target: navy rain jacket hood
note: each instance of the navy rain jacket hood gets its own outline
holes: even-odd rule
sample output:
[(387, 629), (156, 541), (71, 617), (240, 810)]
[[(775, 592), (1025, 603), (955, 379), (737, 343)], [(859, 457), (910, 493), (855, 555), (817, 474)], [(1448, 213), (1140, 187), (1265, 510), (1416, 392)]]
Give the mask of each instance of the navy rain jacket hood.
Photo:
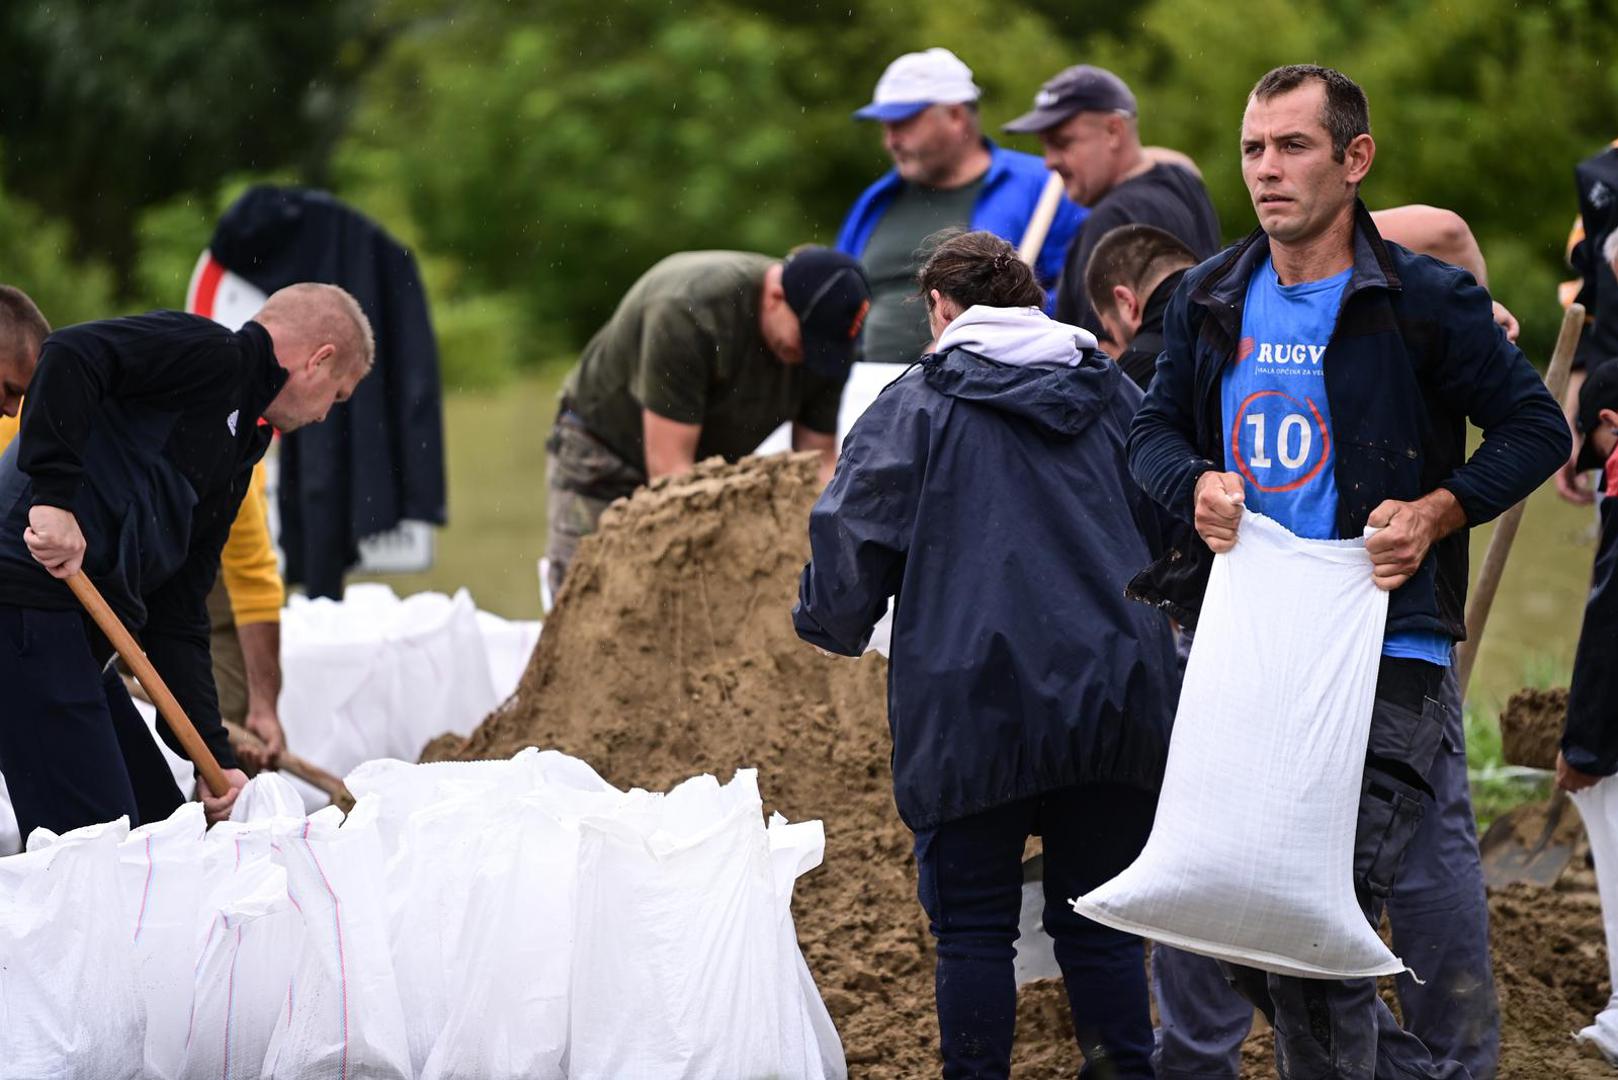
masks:
[(904, 822), (917, 831), (1040, 793), (1084, 782), (1123, 782), (1154, 791), (1160, 783), (1177, 692), (1172, 634), (1164, 616), (1124, 597), (1130, 574), (1168, 547), (1160, 531), (1169, 524), (1127, 475), (1124, 441), (1141, 393), (1096, 353), (1091, 335), (1027, 309), (973, 309), (959, 318), (934, 352), (887, 388), (847, 435), (835, 477), (810, 514), (811, 561), (803, 573), (793, 621), (802, 639), (839, 654), (860, 656), (891, 597), (896, 598), (888, 683), (896, 801)]

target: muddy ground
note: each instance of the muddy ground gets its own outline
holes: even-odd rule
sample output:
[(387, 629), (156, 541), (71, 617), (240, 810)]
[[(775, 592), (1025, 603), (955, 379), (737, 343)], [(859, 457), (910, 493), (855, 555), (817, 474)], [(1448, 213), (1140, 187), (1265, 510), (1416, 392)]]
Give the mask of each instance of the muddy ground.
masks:
[[(816, 489), (812, 457), (749, 460), (733, 467), (705, 464), (685, 478), (659, 483), (610, 510), (599, 533), (585, 542), (516, 695), (466, 740), (442, 740), (428, 750), (435, 757), (501, 757), (533, 744), (579, 755), (617, 785), (664, 789), (701, 771), (727, 778), (737, 767), (756, 766), (767, 805), (795, 820), (820, 818), (827, 828), (826, 863), (799, 882), (793, 907), (803, 951), (844, 1041), (852, 1076), (882, 1080), (937, 1075), (931, 944), (915, 893), (910, 834), (898, 818), (891, 799), (884, 662), (874, 654), (858, 661), (826, 656), (796, 639), (788, 617), (807, 550), (805, 523)], [(1492, 897), (1497, 978), (1506, 1019), (1502, 1078), (1612, 1077), (1614, 1073), (1570, 1042), (1606, 1000), (1606, 962), (1593, 876), (1580, 864), (1552, 890), (1514, 887)], [(1014, 1075), (1025, 1078), (1072, 1076), (1079, 1063), (1059, 984), (1036, 984), (1023, 990)], [(1257, 1034), (1246, 1049), (1244, 1078), (1273, 1075), (1266, 1035)]]

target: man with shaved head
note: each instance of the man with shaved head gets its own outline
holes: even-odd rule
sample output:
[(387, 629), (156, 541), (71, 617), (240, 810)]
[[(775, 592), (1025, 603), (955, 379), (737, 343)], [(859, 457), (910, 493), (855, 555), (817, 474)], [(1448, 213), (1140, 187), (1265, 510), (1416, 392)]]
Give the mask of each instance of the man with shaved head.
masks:
[[(332, 285), (298, 284), (274, 293), (254, 319), (235, 332), (201, 316), (169, 311), (71, 326), (44, 338), (30, 382), (15, 357), (0, 353), (0, 377), (27, 388), (19, 436), (0, 458), (0, 681), (7, 703), (0, 715), (0, 762), (23, 837), (40, 825), (58, 832), (127, 815), (132, 825), (163, 818), (178, 806), (181, 795), (110, 663), (113, 649), (86, 619), (63, 579), (83, 570), (133, 633), (231, 779), (231, 791), (202, 799), (211, 820), (224, 818), (244, 781), (222, 726), (210, 664), (207, 595), (218, 571), (223, 544), (270, 436), (260, 419), (286, 431), (319, 421), (367, 375), (375, 354), (370, 325), (351, 295)], [(7, 299), (0, 294), (0, 350), (5, 348)], [(184, 752), (166, 726), (159, 731), (176, 752)], [(44, 326), (25, 319), (24, 338)]]

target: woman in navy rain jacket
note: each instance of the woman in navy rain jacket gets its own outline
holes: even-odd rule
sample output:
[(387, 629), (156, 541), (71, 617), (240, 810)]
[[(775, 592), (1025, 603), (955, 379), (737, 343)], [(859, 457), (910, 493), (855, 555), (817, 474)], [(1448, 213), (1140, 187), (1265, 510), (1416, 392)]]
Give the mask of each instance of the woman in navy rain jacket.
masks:
[(803, 573), (794, 623), (802, 639), (835, 653), (858, 656), (892, 597), (896, 600), (888, 697), (896, 799), (901, 816), (916, 834), (919, 892), (937, 942), (936, 984), (945, 1077), (1007, 1077), (1017, 1005), (1013, 969), (1026, 837), (1044, 837), (1045, 927), (1054, 939), (1081, 1044), (1092, 1067), (1104, 1057), (1117, 1077), (1151, 1077), (1151, 1032), (1141, 941), (1077, 917), (1066, 902), (1118, 874), (1138, 855), (1150, 830), (1177, 691), (1172, 633), (1164, 615), (1124, 598), (1129, 578), (1162, 551), (1165, 521), (1128, 475), (1124, 443), (1141, 392), (1096, 351), (1092, 335), (1043, 315), (1041, 291), (1008, 242), (982, 231), (953, 234), (938, 244), (919, 276), (938, 345), (884, 391), (848, 434), (834, 479), (810, 515), (812, 560)]

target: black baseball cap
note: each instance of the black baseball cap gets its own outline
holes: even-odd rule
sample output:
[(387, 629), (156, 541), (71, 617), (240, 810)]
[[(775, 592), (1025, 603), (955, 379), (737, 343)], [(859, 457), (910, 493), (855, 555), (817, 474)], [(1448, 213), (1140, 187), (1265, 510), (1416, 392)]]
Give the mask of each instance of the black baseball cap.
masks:
[(843, 378), (851, 365), (856, 352), (859, 333), (870, 306), (870, 289), (862, 266), (854, 257), (822, 246), (804, 246), (785, 259), (781, 278), (786, 300), (800, 321), (805, 368), (831, 378)]
[(1089, 111), (1122, 112), (1132, 116), (1138, 114), (1136, 99), (1126, 83), (1110, 71), (1091, 65), (1076, 65), (1065, 69), (1047, 81), (1035, 95), (1033, 110), (1004, 125), (1001, 130), (1012, 133), (1039, 133), (1055, 127), (1079, 112)]
[(1603, 469), (1605, 462), (1604, 456), (1597, 450), (1588, 435), (1601, 425), (1600, 414), (1602, 409), (1618, 410), (1618, 361), (1608, 361), (1597, 366), (1590, 371), (1581, 389), (1575, 419), (1576, 428), (1584, 437), (1575, 466), (1580, 471)]

